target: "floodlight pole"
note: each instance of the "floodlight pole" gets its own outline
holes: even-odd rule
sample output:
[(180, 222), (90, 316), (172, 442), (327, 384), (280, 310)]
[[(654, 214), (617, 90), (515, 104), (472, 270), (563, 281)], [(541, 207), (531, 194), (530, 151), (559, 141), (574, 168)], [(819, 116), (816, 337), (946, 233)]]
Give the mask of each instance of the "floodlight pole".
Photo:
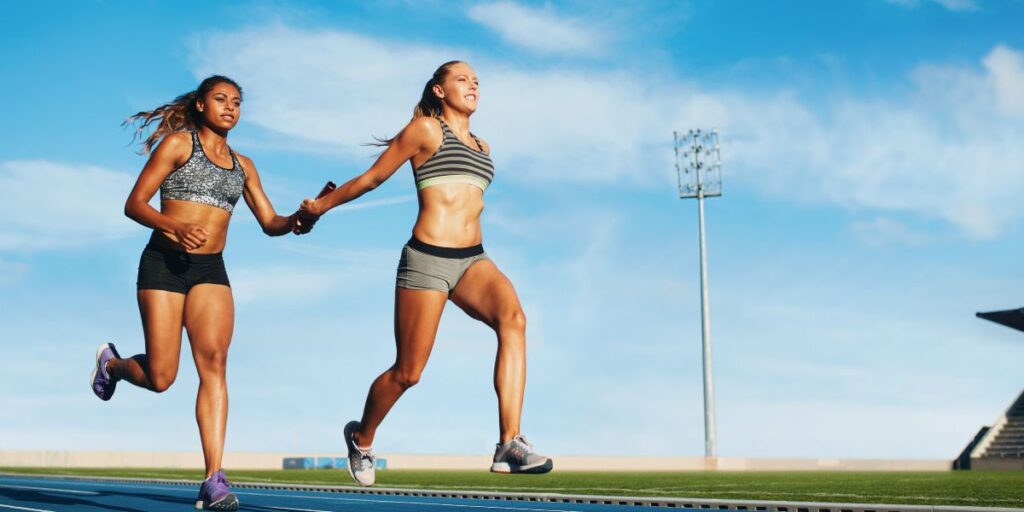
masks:
[[(717, 449), (714, 392), (713, 388), (711, 335), (709, 309), (706, 252), (706, 238), (704, 205), (707, 167), (714, 171), (718, 171), (720, 167), (717, 129), (708, 134), (699, 130), (691, 130), (681, 140), (678, 133), (674, 132), (677, 170), (679, 174), (681, 198), (696, 198), (698, 207), (700, 265), (701, 303), (705, 434), (705, 456), (709, 458), (717, 458)], [(720, 195), (720, 175), (716, 175), (717, 179), (715, 196)], [(711, 162), (700, 161), (702, 156), (710, 158)], [(687, 181), (694, 180), (693, 184), (684, 184), (684, 174)], [(680, 161), (680, 157), (688, 161), (684, 163)], [(683, 152), (680, 156), (681, 143)], [(707, 146), (713, 144), (712, 149)]]

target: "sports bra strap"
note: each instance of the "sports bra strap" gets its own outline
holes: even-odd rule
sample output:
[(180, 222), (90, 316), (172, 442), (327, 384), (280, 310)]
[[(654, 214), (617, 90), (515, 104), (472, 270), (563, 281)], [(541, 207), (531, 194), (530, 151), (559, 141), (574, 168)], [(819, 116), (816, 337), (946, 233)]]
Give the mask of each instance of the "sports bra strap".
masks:
[[(446, 123), (439, 117), (435, 117), (440, 123), (442, 127), (444, 133), (449, 134), (458, 140), (458, 138)], [(470, 135), (476, 143), (477, 147), (475, 151), (479, 153), (487, 154), (484, 151), (483, 146), (477, 136), (471, 132), (469, 132)], [(474, 148), (470, 148), (471, 150)]]
[(476, 142), (477, 148), (480, 153), (484, 153), (484, 149), (483, 146), (478, 138), (471, 132), (470, 131), (470, 135), (474, 140)]

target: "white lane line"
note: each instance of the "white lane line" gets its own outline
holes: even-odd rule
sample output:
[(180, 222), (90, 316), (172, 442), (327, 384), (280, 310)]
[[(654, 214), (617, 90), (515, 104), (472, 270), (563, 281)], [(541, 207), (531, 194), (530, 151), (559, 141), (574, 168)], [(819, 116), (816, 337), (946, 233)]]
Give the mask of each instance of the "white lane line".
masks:
[(19, 510), (33, 512), (54, 512), (56, 511), (41, 509), (31, 508), (14, 506), (8, 505), (0, 504), (0, 508)]
[[(292, 499), (310, 499), (334, 501), (412, 505), (423, 507), (442, 507), (516, 511), (535, 512), (578, 512), (573, 510), (546, 508), (531, 508), (460, 504), (442, 503), (428, 503), (422, 502), (361, 498), (350, 498), (330, 496), (300, 496), (285, 494), (259, 493), (239, 489), (234, 492), (238, 496), (261, 496)], [(133, 488), (185, 492), (194, 493), (196, 490), (169, 485), (149, 485), (129, 484)], [(279, 508), (283, 510), (298, 512), (332, 512), (312, 509), (288, 508)], [(80, 481), (76, 484), (109, 485), (104, 483), (96, 482)], [(287, 492), (316, 492), (314, 491), (283, 491)], [(442, 498), (424, 497), (424, 499), (446, 499)]]
[[(122, 492), (127, 488), (135, 489), (166, 490), (193, 493), (197, 493), (198, 484), (192, 485), (191, 486), (166, 484), (162, 485), (147, 485), (132, 483), (112, 482), (76, 481), (72, 481), (76, 485), (83, 485), (107, 488), (107, 492)], [(101, 494), (94, 491), (76, 491), (78, 492), (92, 494)]]
[(266, 508), (278, 510), (298, 512), (332, 512), (330, 511), (321, 510), (315, 509), (304, 509), (300, 508), (280, 507), (268, 506), (264, 508)]
[(16, 489), (37, 490), (55, 492), (90, 495), (98, 495), (99, 493), (92, 491), (82, 491), (65, 489), (41, 487), (23, 486), (4, 484), (0, 484), (0, 487), (7, 488)]
[[(236, 491), (235, 495), (270, 496), (280, 498), (316, 499), (333, 501), (360, 502), (387, 504), (414, 505), (418, 507), (443, 507), (497, 510), (522, 511), (533, 512), (579, 512), (576, 510), (571, 510), (548, 508), (530, 508), (499, 506), (441, 503), (433, 503), (418, 501), (409, 501), (359, 498), (328, 497), (320, 496), (302, 496), (262, 493)], [(446, 499), (444, 498), (425, 498), (428, 499)], [(284, 509), (301, 511), (302, 509)], [(328, 511), (316, 511), (319, 512), (330, 512)]]

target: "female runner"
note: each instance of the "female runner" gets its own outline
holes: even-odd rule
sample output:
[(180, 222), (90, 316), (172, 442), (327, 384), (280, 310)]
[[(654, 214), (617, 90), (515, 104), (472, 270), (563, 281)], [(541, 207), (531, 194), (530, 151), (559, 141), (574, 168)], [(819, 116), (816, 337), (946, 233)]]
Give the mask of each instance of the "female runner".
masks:
[[(154, 231), (141, 257), (137, 285), (137, 297), (145, 335), (145, 353), (122, 359), (112, 343), (100, 344), (89, 384), (100, 399), (109, 401), (119, 380), (159, 393), (168, 389), (177, 376), (183, 326), (187, 331), (200, 381), (196, 405), (196, 414), (207, 473), (195, 507), (208, 510), (238, 510), (238, 502), (221, 467), (228, 409), (228, 398), (225, 371), (234, 320), (233, 298), (221, 252), (225, 248), (229, 221), (238, 198), (242, 195), (265, 233), (271, 236), (307, 232), (312, 226), (294, 214), (288, 217), (277, 215), (262, 188), (259, 176), (252, 160), (231, 150), (227, 143), (228, 132), (236, 126), (241, 115), (242, 91), (236, 82), (224, 76), (212, 76), (202, 81), (198, 88), (154, 110), (133, 115), (126, 123), (141, 121), (136, 136), (154, 121), (158, 127), (143, 143), (143, 153), (152, 152), (125, 204), (125, 215)], [(148, 203), (159, 188), (161, 197), (160, 211)]]
[(433, 346), (441, 315), (447, 299), (496, 331), (498, 342), (494, 372), (494, 386), (498, 396), (500, 436), (490, 471), (505, 473), (547, 473), (554, 466), (549, 458), (535, 453), (519, 429), (526, 374), (525, 333), (526, 319), (512, 284), (483, 251), (480, 218), (483, 208), (483, 194), (495, 174), (488, 145), (471, 133), (468, 121), (477, 108), (480, 87), (474, 70), (465, 62), (451, 61), (440, 66), (425, 86), (412, 120), (398, 135), (382, 144), (388, 147), (367, 171), (319, 199), (306, 199), (299, 212), (313, 220), (334, 207), (351, 201), (382, 184), (405, 162), (410, 161), (418, 188), (419, 212), (410, 241), (403, 248), (397, 271), (395, 310), (396, 362), (372, 383), (360, 421), (352, 421), (343, 429), (349, 456), (349, 470), (356, 482), (371, 486), (375, 481), (372, 445), (377, 428), (401, 395), (418, 382)]

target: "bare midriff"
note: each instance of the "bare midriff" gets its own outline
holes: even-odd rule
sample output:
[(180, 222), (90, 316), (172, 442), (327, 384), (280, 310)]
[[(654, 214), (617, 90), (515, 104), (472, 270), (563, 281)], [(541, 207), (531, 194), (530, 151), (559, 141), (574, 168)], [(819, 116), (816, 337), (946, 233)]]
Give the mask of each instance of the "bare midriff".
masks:
[(482, 242), (480, 219), (484, 207), (483, 200), (483, 192), (479, 187), (468, 184), (455, 183), (435, 185), (419, 190), (419, 214), (412, 234), (422, 242), (441, 247), (461, 248), (477, 245)]
[[(209, 254), (222, 252), (225, 247), (228, 228), (231, 217), (230, 213), (221, 208), (191, 201), (168, 200), (161, 202), (161, 213), (180, 222), (199, 225), (205, 228), (208, 234), (205, 246), (187, 252), (197, 254)], [(155, 230), (151, 237), (151, 242), (158, 246), (180, 250), (184, 250), (173, 233), (169, 233)]]

